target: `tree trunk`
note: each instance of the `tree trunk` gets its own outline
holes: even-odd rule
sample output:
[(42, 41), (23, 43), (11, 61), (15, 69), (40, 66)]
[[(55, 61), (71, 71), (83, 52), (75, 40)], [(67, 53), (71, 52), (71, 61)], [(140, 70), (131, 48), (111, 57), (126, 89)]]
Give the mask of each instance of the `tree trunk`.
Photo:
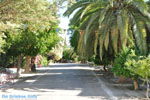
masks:
[(104, 65), (103, 68), (104, 71), (107, 72), (106, 65)]
[(36, 72), (36, 64), (35, 63), (36, 57), (32, 57), (31, 60), (31, 70), (32, 72)]
[(22, 62), (22, 55), (20, 55), (18, 56), (17, 69), (17, 78), (21, 77), (20, 76), (20, 70)]
[(138, 90), (139, 88), (138, 81), (137, 80), (133, 80), (134, 82), (133, 81), (134, 86), (134, 90)]
[(26, 73), (30, 72), (31, 67), (30, 69), (31, 59), (31, 57), (30, 56), (26, 56), (25, 63), (25, 67), (24, 65), (25, 70), (25, 74)]

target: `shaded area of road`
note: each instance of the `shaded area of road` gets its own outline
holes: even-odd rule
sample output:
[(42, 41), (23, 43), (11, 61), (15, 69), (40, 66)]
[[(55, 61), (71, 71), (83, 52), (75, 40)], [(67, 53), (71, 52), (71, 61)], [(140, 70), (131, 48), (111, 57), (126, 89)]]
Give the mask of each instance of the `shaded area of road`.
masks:
[[(26, 96), (30, 94), (31, 95), (35, 95), (38, 97), (36, 98), (28, 98), (25, 100), (112, 100), (110, 99), (115, 100), (118, 98), (113, 97), (112, 91), (105, 86), (105, 82), (104, 84), (98, 77), (96, 77), (91, 68), (86, 65), (80, 64), (57, 64), (47, 67), (38, 69), (38, 73), (33, 76), (32, 76), (25, 78), (21, 81), (5, 89), (1, 90), (1, 94), (4, 95), (4, 94), (9, 95), (11, 94), (16, 95), (24, 95)], [(1, 100), (5, 100), (7, 99), (0, 97), (3, 99)], [(13, 99), (16, 100), (20, 100), (18, 99)], [(20, 99), (23, 100), (25, 99)]]

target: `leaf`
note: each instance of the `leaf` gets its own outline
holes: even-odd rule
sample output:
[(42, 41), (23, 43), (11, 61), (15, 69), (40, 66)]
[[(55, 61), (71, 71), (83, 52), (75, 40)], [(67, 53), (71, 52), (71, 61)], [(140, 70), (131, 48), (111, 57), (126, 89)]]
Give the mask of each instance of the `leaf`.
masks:
[(66, 16), (69, 16), (77, 9), (85, 6), (89, 4), (90, 4), (90, 0), (83, 0), (81, 1), (80, 1), (76, 3), (67, 9), (67, 11), (62, 15)]
[(127, 15), (128, 15), (126, 11), (127, 10), (122, 10), (121, 14), (117, 16), (117, 22), (120, 33), (120, 38), (122, 46), (122, 48), (126, 47), (128, 36), (128, 27), (129, 19)]
[(146, 53), (147, 55), (147, 49), (146, 40), (145, 35), (146, 37), (146, 32), (144, 23), (135, 19), (136, 23), (134, 26), (134, 33), (133, 31), (136, 41), (136, 43), (141, 53), (145, 55)]
[(109, 31), (108, 33), (107, 31), (106, 36), (104, 40), (105, 49), (108, 50), (109, 40)]
[(85, 33), (86, 33), (85, 36), (84, 41), (85, 39), (85, 45), (86, 43), (88, 38), (90, 33), (91, 33), (92, 29), (91, 31), (91, 26), (96, 19), (98, 18), (99, 14), (99, 12), (95, 12), (97, 13), (92, 14), (92, 16), (91, 16), (88, 24), (86, 28)]
[[(113, 48), (116, 54), (118, 51), (118, 35), (119, 37), (118, 29), (117, 25), (114, 25), (111, 30), (111, 36)], [(114, 24), (115, 24), (115, 23), (114, 22)]]

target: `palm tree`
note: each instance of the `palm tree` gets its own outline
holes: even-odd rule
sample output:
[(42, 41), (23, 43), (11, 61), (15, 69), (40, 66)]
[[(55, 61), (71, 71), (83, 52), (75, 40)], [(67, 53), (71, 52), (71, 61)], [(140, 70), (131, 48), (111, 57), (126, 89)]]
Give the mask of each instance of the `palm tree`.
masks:
[[(150, 55), (150, 24), (147, 23), (145, 26), (146, 26), (147, 38), (146, 37), (148, 48), (148, 52)], [(150, 12), (150, 0), (147, 2), (147, 3), (149, 7), (149, 14)]]
[(96, 34), (96, 38), (95, 36), (94, 38), (93, 49), (97, 54), (97, 48), (99, 45), (99, 52), (101, 59), (105, 52), (103, 51), (109, 51), (109, 48), (113, 47), (113, 52), (116, 53), (118, 52), (125, 47), (134, 44), (140, 52), (142, 54), (146, 54), (147, 52), (146, 39), (146, 33), (145, 24), (149, 24), (150, 22), (150, 14), (148, 11), (148, 5), (143, 1), (145, 0), (78, 0), (77, 3), (76, 3), (69, 8), (68, 9), (64, 14), (65, 16), (69, 16), (73, 13), (75, 12), (70, 24), (79, 27), (79, 30), (84, 30), (84, 34), (80, 37), (82, 41), (79, 41), (79, 48), (86, 48), (90, 38), (93, 38), (93, 37), (91, 37), (92, 34)]

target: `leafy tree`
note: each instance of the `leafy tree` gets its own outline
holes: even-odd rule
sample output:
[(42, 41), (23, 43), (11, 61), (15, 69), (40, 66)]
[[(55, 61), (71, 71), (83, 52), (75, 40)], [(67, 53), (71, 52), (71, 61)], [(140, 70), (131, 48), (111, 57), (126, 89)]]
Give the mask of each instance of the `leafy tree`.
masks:
[[(35, 31), (37, 32), (33, 31), (34, 32), (30, 31), (27, 27), (27, 29), (21, 30), (20, 33), (18, 33), (15, 37), (14, 35), (10, 37), (8, 37), (6, 38), (7, 42), (8, 42), (6, 46), (7, 50), (6, 49), (6, 54), (10, 56), (21, 56), (19, 55), (25, 56), (29, 59), (26, 60), (30, 60), (29, 56), (30, 57), (31, 57), (35, 56), (39, 54), (45, 54), (51, 50), (56, 44), (57, 42), (58, 44), (59, 38), (58, 33), (57, 35), (55, 29), (46, 30), (42, 31)], [(8, 35), (10, 35), (9, 33)]]
[(56, 13), (57, 11), (56, 6), (53, 6), (53, 3), (46, 0), (1, 0), (0, 3), (0, 11), (1, 15), (0, 20), (0, 27), (1, 31), (0, 33), (7, 33), (6, 39), (4, 40), (9, 41), (5, 44), (7, 45), (3, 48), (5, 52), (6, 53), (2, 55), (16, 56), (18, 59), (19, 61), (20, 56), (26, 56), (28, 59), (28, 56), (34, 56), (37, 54), (43, 54), (45, 53), (50, 49), (56, 44), (59, 38), (58, 37), (55, 30), (57, 26), (58, 22), (57, 14)]
[(19, 25), (17, 26), (24, 27), (29, 27), (31, 31), (32, 30), (43, 30), (48, 27), (54, 24), (58, 23), (56, 12), (58, 11), (53, 7), (53, 4), (51, 4), (46, 0), (5, 0), (2, 2), (8, 2), (5, 5), (0, 8), (1, 18), (0, 16), (1, 24), (6, 27), (7, 27), (9, 23)]

